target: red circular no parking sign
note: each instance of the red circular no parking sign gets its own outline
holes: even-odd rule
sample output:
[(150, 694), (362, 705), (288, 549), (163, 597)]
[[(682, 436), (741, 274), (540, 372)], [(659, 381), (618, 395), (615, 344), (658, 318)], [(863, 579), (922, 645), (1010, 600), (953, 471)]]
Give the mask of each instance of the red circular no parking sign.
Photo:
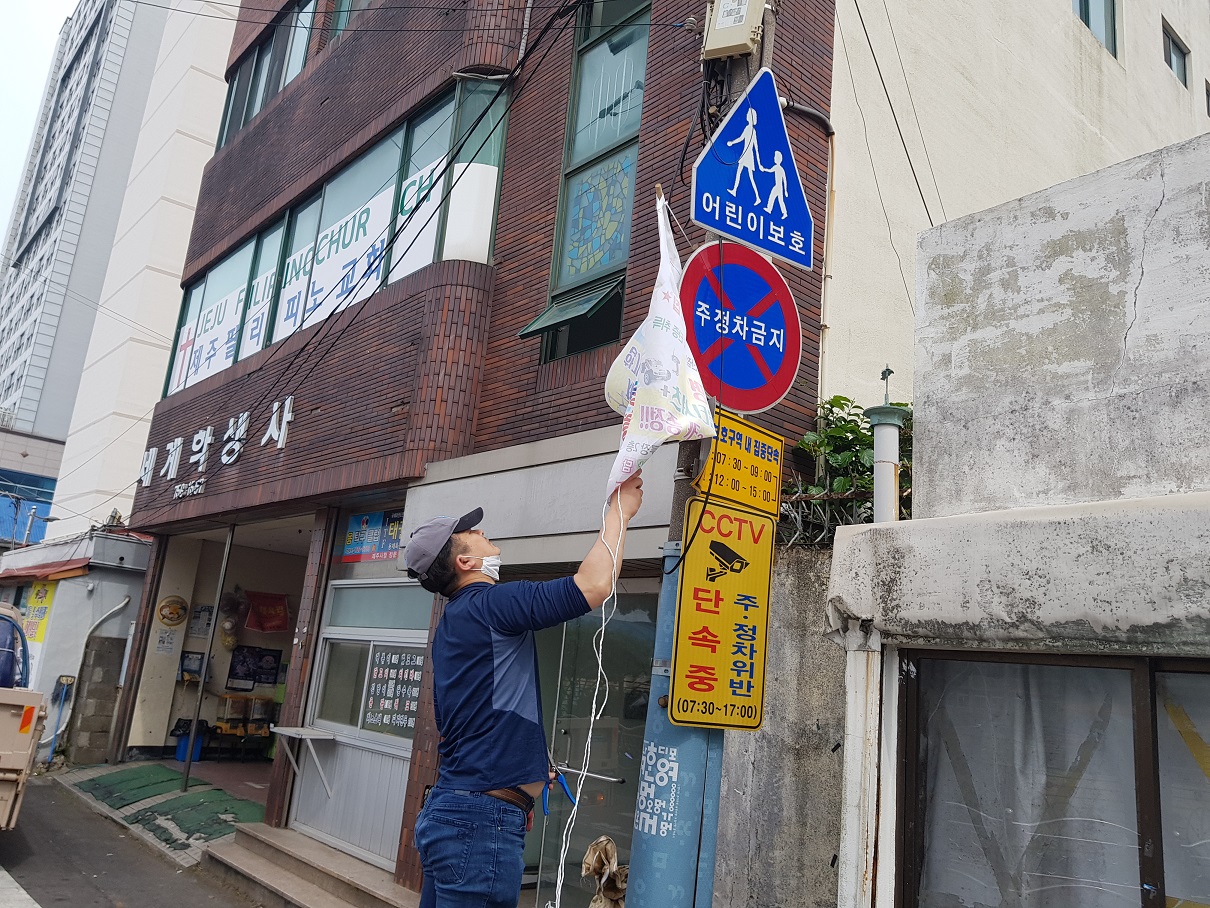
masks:
[(801, 331), (797, 308), (787, 283), (774, 266), (750, 248), (731, 242), (712, 242), (697, 249), (686, 263), (679, 294), (690, 346), (707, 393), (728, 409), (742, 413), (756, 413), (774, 406), (787, 394), (797, 374), (801, 356)]

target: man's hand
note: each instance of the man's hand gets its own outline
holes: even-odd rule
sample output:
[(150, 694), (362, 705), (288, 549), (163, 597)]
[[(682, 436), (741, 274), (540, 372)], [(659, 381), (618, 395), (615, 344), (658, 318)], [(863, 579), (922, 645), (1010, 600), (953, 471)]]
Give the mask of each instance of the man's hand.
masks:
[(604, 525), (600, 534), (574, 577), (576, 583), (592, 608), (599, 608), (610, 596), (623, 560), (623, 542), (627, 525), (641, 507), (643, 497), (641, 471), (628, 478), (609, 499)]
[(635, 516), (640, 508), (643, 500), (641, 469), (624, 482), (619, 488), (617, 493), (623, 518), (627, 522)]

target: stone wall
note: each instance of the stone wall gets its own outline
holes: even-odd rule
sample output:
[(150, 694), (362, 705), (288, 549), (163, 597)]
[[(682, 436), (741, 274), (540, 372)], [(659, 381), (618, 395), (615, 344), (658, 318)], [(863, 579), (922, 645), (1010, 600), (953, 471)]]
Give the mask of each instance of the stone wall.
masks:
[(836, 855), (840, 838), (845, 715), (845, 650), (822, 635), (827, 631), (825, 601), (831, 562), (830, 549), (787, 548), (778, 551), (773, 575), (763, 727), (757, 732), (731, 731), (726, 733), (714, 899), (716, 908), (835, 908), (837, 895)]

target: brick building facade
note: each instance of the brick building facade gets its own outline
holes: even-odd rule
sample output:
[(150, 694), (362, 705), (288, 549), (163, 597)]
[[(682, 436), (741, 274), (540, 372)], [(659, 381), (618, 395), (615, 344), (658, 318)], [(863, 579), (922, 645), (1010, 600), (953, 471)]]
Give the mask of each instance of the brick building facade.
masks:
[[(683, 258), (707, 236), (688, 221), (690, 165), (700, 147), (701, 39), (685, 22), (703, 11), (685, 0), (567, 6), (474, 0), (453, 6), (312, 0), (241, 12), (229, 61), (231, 92), (221, 146), (206, 168), (187, 258), (176, 359), (154, 416), (132, 523), (159, 538), (137, 636), (132, 672), (140, 690), (175, 669), (171, 652), (155, 662), (156, 606), (170, 591), (236, 620), (234, 655), (251, 645), (279, 654), (284, 691), (277, 723), (332, 729), (337, 772), (355, 773), (354, 762), (380, 745), (407, 786), (374, 797), (396, 813), (378, 842), (353, 841), (305, 764), (298, 779), (278, 752), (267, 822), (293, 825), (392, 871), (404, 886), (420, 883), (409, 832), (425, 786), (435, 778), (435, 743), (426, 671), (402, 733), (366, 729), (365, 690), (338, 691), (335, 668), (363, 644), (367, 658), (420, 654), (440, 611), (429, 596), (407, 627), (378, 636), (340, 624), (341, 608), (369, 609), (372, 595), (406, 589), (389, 547), (425, 516), (480, 502), (489, 513), (483, 528), (502, 544), (511, 577), (544, 577), (582, 558), (600, 521), (599, 498), (621, 421), (603, 400), (603, 380), (623, 342), (644, 319), (659, 260), (654, 187), (661, 184), (684, 231), (677, 236)], [(782, 93), (826, 112), (830, 93), (832, 4), (826, 0), (793, 0), (779, 7), (774, 68)], [(803, 356), (793, 390), (757, 421), (793, 440), (813, 425), (821, 272), (787, 271), (803, 327)], [(670, 519), (672, 451), (649, 467), (647, 503), (628, 540), (625, 570), (636, 609), (653, 608), (659, 550)], [(828, 164), (826, 139), (813, 122), (790, 116), (787, 123), (809, 202), (822, 225)], [(178, 694), (142, 692), (119, 709), (129, 748), (150, 747), (185, 702)], [(249, 611), (229, 594), (276, 582), (289, 601), (290, 630), (279, 638), (245, 637)], [(243, 575), (219, 568), (222, 538), (244, 560)], [(620, 214), (607, 230), (579, 208), (590, 188), (602, 220)], [(393, 154), (394, 197), (372, 162)], [(561, 318), (544, 334), (520, 336), (544, 312)], [(231, 709), (230, 685), (206, 710)], [(341, 695), (356, 707), (348, 715), (332, 713)], [(282, 560), (276, 577), (258, 551)], [(350, 191), (365, 208), (338, 208)], [(815, 237), (815, 261), (822, 261), (822, 230)]]

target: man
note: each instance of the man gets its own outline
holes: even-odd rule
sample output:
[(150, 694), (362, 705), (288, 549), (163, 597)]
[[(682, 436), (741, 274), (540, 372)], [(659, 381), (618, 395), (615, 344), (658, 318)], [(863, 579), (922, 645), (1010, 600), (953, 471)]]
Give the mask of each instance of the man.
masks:
[(405, 552), (405, 568), (428, 590), (449, 598), (434, 638), (432, 655), (436, 723), (441, 736), (439, 777), (418, 818), (413, 837), (425, 872), (420, 908), (516, 908), (522, 883), (524, 838), (531, 821), (534, 802), (552, 778), (541, 707), (534, 632), (578, 617), (601, 606), (611, 595), (621, 566), (625, 530), (642, 503), (642, 479), (636, 473), (611, 497), (602, 532), (574, 575), (543, 583), (519, 582), (499, 583), (500, 550), (476, 527), (484, 514), (480, 507), (461, 517), (436, 517), (414, 530)]

